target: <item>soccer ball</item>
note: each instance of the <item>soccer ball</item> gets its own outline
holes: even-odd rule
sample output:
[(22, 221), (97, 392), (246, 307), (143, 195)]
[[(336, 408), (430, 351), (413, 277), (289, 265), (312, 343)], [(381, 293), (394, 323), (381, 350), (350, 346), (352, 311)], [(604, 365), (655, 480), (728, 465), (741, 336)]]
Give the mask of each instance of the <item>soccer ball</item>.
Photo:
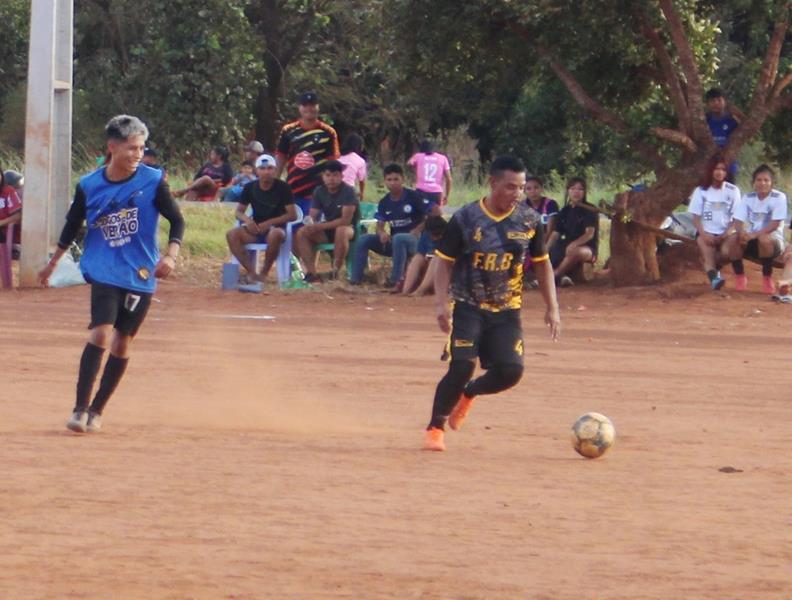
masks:
[(597, 458), (605, 454), (615, 441), (615, 429), (613, 423), (604, 415), (590, 411), (578, 418), (571, 428), (571, 439), (573, 447), (580, 455), (589, 458)]

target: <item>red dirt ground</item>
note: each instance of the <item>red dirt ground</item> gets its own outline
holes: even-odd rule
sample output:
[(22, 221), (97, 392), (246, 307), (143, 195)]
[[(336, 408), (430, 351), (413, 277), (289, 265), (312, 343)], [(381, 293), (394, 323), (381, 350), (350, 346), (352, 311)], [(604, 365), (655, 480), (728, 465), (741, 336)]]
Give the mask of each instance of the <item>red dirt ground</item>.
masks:
[[(790, 306), (776, 306), (759, 293), (712, 295), (697, 275), (686, 282), (644, 289), (577, 288), (560, 292), (564, 333), (556, 345), (546, 337), (538, 293), (525, 297), (526, 376), (516, 389), (478, 402), (463, 432), (447, 434), (447, 453), (419, 452), (435, 384), (445, 370), (438, 359), (444, 336), (435, 328), (431, 301), (333, 289), (254, 296), (165, 282), (138, 338), (127, 376), (107, 409), (103, 433), (81, 437), (65, 431), (87, 319), (88, 287), (0, 293), (0, 346), (5, 363), (0, 448), (0, 598), (256, 598), (653, 599), (792, 598), (792, 466), (789, 382)], [(599, 461), (582, 460), (570, 447), (567, 430), (577, 416), (593, 409), (613, 418), (619, 437), (613, 450)], [(231, 317), (266, 315), (275, 320)]]

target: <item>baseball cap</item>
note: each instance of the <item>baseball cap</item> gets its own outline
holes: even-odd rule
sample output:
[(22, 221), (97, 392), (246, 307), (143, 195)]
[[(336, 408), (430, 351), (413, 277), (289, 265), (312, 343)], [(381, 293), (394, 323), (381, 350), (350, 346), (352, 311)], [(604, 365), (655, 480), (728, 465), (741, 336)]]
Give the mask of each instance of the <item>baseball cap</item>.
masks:
[(252, 151), (261, 154), (264, 152), (264, 148), (261, 142), (257, 141), (258, 140), (254, 140), (245, 145), (245, 150)]
[(299, 101), (299, 105), (318, 104), (318, 97), (316, 93), (311, 91), (309, 91), (301, 94)]
[(144, 156), (158, 157), (158, 153), (155, 149), (148, 147), (147, 146), (144, 150)]
[(256, 159), (255, 166), (256, 168), (275, 167), (276, 163), (275, 159), (270, 155), (266, 154), (262, 154)]
[(324, 171), (337, 172), (341, 172), (345, 169), (346, 165), (337, 160), (329, 160), (322, 165), (321, 170)]

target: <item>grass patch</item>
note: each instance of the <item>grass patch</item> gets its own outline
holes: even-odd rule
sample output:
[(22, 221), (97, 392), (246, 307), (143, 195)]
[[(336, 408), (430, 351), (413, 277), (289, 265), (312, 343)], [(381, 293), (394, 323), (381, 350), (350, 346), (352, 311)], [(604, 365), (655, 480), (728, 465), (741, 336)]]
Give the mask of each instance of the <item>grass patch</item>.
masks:
[[(180, 202), (180, 206), (186, 222), (186, 229), (181, 251), (184, 258), (214, 258), (223, 259), (229, 254), (225, 235), (228, 230), (235, 225), (234, 212), (236, 204), (228, 203), (196, 203)], [(159, 233), (160, 247), (165, 248), (168, 239), (169, 223), (164, 219), (160, 219)]]

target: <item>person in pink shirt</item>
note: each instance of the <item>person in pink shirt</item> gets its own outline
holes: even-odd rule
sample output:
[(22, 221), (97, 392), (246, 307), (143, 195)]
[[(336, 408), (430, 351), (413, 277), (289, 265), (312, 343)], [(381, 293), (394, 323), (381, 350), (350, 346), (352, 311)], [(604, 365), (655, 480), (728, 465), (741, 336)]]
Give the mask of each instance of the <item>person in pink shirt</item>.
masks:
[(343, 182), (354, 189), (357, 183), (359, 186), (359, 200), (364, 202), (364, 194), (367, 175), (367, 165), (365, 159), (360, 155), (363, 151), (364, 143), (362, 137), (352, 132), (346, 139), (341, 149), (341, 155), (337, 160), (344, 165), (343, 178)]
[(423, 140), (419, 145), (419, 152), (413, 155), (408, 161), (408, 165), (414, 168), (416, 175), (416, 189), (426, 198), (441, 206), (447, 204), (450, 196), (452, 181), (449, 159), (444, 155), (435, 151), (433, 143), (429, 140)]

